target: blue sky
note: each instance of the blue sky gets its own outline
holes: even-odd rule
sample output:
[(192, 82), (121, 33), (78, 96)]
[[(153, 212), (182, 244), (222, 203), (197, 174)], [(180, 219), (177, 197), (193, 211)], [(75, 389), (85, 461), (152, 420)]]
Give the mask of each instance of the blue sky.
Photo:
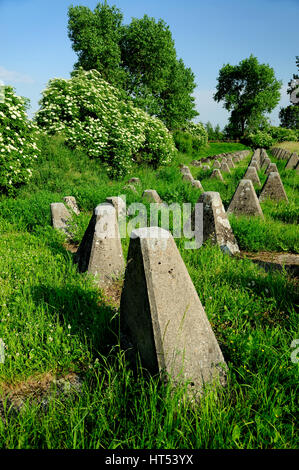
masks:
[[(280, 107), (290, 104), (286, 91), (288, 82), (296, 71), (295, 56), (299, 54), (298, 22), (299, 12), (299, 0), (124, 0), (109, 0), (108, 4), (117, 6), (124, 13), (124, 22), (128, 24), (133, 16), (139, 18), (146, 14), (157, 19), (162, 18), (169, 26), (175, 41), (177, 53), (192, 70), (195, 74), (197, 86), (195, 93), (197, 109), (200, 113), (199, 120), (205, 123), (209, 121), (222, 127), (227, 123), (228, 114), (220, 104), (215, 103), (212, 97), (215, 90), (219, 70), (225, 63), (236, 64), (251, 54), (255, 55), (261, 63), (266, 63), (273, 67), (277, 78), (282, 80), (281, 101), (271, 115), (271, 119), (274, 125), (279, 125), (278, 115)], [(68, 78), (76, 58), (67, 34), (67, 12), (70, 5), (85, 5), (94, 10), (98, 0), (0, 0), (0, 80), (15, 87), (18, 94), (31, 98), (31, 116), (38, 108), (38, 100), (49, 79), (55, 77)]]

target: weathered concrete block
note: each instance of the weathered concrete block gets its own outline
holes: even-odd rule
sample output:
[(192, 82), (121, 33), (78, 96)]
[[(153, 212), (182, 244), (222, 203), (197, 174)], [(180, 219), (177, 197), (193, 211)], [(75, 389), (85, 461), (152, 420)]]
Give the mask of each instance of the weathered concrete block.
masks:
[(133, 177), (128, 180), (128, 184), (141, 184), (141, 182), (139, 178), (137, 177)]
[(194, 187), (203, 191), (204, 191), (204, 190), (200, 181), (198, 180), (193, 180), (192, 185)]
[(221, 165), (219, 161), (217, 159), (214, 163), (213, 168), (216, 169), (220, 169), (221, 167)]
[(245, 176), (244, 174), (244, 179), (248, 180), (248, 179), (252, 181), (253, 183), (258, 185), (260, 186), (261, 184), (256, 168), (257, 167), (249, 166), (246, 171)]
[(252, 160), (257, 161), (258, 165), (260, 165), (261, 152), (260, 149), (256, 149), (254, 152), (252, 159)]
[(277, 172), (278, 174), (278, 170), (277, 167), (275, 163), (270, 163), (266, 169), (265, 172), (265, 174), (269, 174), (271, 172)]
[(162, 203), (162, 200), (158, 194), (156, 190), (150, 189), (144, 191), (142, 197), (146, 199), (148, 202), (153, 203), (158, 203), (158, 204)]
[(71, 196), (68, 196), (64, 197), (65, 204), (77, 215), (81, 214), (77, 204), (75, 197)]
[(122, 188), (125, 190), (129, 190), (137, 194), (137, 191), (134, 185), (133, 184), (129, 184), (127, 185), (126, 185)]
[(223, 177), (220, 170), (217, 168), (215, 169), (214, 169), (212, 173), (210, 178), (220, 179), (218, 180), (223, 181), (224, 181), (223, 178)]
[(230, 169), (235, 168), (235, 166), (233, 162), (231, 157), (227, 158), (227, 164)]
[(263, 216), (262, 210), (251, 180), (249, 179), (242, 179), (239, 184), (233, 196), (228, 208), (227, 213), (233, 213), (236, 215)]
[(222, 161), (220, 170), (221, 172), (225, 172), (230, 173), (230, 169), (226, 161), (224, 162)]
[(187, 181), (193, 183), (194, 179), (192, 175), (187, 173), (186, 174), (182, 174), (182, 177), (183, 181)]
[(267, 157), (266, 157), (263, 162), (261, 169), (265, 169), (266, 170), (269, 166), (271, 164), (271, 160)]
[(191, 165), (196, 166), (200, 166), (201, 164), (201, 162), (197, 160), (193, 160), (191, 163)]
[(131, 237), (120, 308), (120, 325), (122, 337), (127, 339), (139, 354), (143, 366), (153, 374), (160, 373), (164, 381), (170, 379), (175, 385), (189, 382), (188, 390), (191, 394), (201, 392), (204, 384), (217, 384), (226, 385), (226, 366), (223, 356), (199, 298), (172, 236), (169, 232), (158, 227), (150, 227), (134, 230)]
[[(219, 193), (217, 192), (205, 192), (199, 197), (198, 202), (203, 204), (203, 242), (210, 239), (214, 244), (218, 244), (223, 252), (233, 255), (239, 252), (239, 248), (233, 233)], [(194, 210), (191, 216), (191, 227), (193, 231), (195, 227), (195, 221)]]
[(278, 201), (280, 200), (284, 200), (288, 202), (288, 199), (283, 185), (280, 177), (279, 173), (270, 172), (268, 176), (266, 181), (265, 182), (260, 195), (259, 200), (261, 202), (265, 201), (267, 198)]
[(117, 219), (116, 211), (112, 204), (108, 203), (103, 203), (96, 207), (87, 229), (84, 235), (76, 256), (76, 261), (80, 272), (87, 272), (94, 275), (99, 286), (103, 287), (108, 284), (116, 278), (121, 276), (124, 271), (124, 261)]
[(116, 216), (117, 214), (118, 219), (126, 216), (126, 204), (124, 200), (121, 197), (115, 196), (111, 197), (107, 197), (106, 200), (107, 203), (112, 204), (116, 211)]
[(254, 167), (255, 167), (258, 172), (260, 170), (260, 166), (257, 160), (252, 159), (249, 166)]
[(71, 219), (71, 214), (68, 210), (63, 203), (51, 203), (50, 207), (51, 213), (52, 222), (52, 226), (56, 229), (60, 230), (64, 232), (68, 235), (70, 235), (69, 230), (69, 223)]
[(180, 172), (184, 175), (188, 175), (192, 176), (192, 174), (188, 166), (184, 165), (180, 168)]
[(299, 158), (297, 154), (296, 153), (292, 153), (292, 154), (288, 160), (286, 164), (285, 169), (294, 169), (297, 165), (299, 161)]
[(260, 156), (260, 165), (262, 165), (265, 159), (265, 158), (269, 157), (267, 155), (267, 153), (265, 149), (261, 149)]

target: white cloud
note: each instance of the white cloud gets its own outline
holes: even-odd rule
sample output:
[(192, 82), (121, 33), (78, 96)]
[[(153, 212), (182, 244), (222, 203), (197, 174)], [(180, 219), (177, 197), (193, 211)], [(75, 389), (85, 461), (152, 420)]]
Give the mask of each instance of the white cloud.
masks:
[(8, 70), (0, 65), (0, 79), (7, 84), (14, 83), (32, 84), (35, 81), (28, 75), (24, 74), (14, 71)]

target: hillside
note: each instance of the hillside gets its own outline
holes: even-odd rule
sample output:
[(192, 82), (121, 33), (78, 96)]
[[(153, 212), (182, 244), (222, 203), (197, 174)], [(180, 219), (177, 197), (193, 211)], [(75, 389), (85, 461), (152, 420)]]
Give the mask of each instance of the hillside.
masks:
[[(295, 306), (297, 298), (297, 280), (285, 270), (267, 270), (247, 258), (231, 257), (222, 253), (218, 246), (207, 243), (198, 250), (185, 250), (182, 238), (176, 242), (228, 365), (228, 387), (219, 391), (209, 391), (196, 406), (182, 399), (185, 390), (179, 388), (174, 395), (168, 386), (162, 386), (158, 377), (149, 376), (141, 367), (136, 372), (130, 367), (119, 344), (119, 303), (122, 280), (115, 282), (112, 288), (103, 291), (98, 289), (91, 276), (78, 273), (74, 260), (74, 255), (88, 225), (93, 209), (110, 196), (126, 195), (127, 206), (133, 202), (144, 202), (141, 195), (145, 189), (155, 189), (165, 203), (196, 203), (202, 192), (181, 178), (180, 165), (188, 165), (194, 178), (201, 182), (205, 191), (219, 191), (226, 210), (252, 156), (252, 152), (224, 177), (224, 183), (210, 178), (212, 168), (206, 170), (190, 163), (212, 155), (246, 149), (242, 144), (212, 143), (195, 155), (179, 154), (171, 166), (160, 166), (156, 170), (142, 165), (136, 166), (132, 174), (123, 179), (111, 180), (96, 160), (90, 160), (84, 151), (66, 149), (62, 137), (42, 137), (41, 156), (36, 163), (30, 184), (20, 187), (15, 197), (0, 196), (0, 302), (1, 312), (0, 335), (6, 346), (4, 363), (0, 365), (0, 448), (131, 448), (296, 448), (295, 426), (297, 367), (290, 360), (292, 340), (298, 336)], [(267, 201), (261, 204), (265, 219), (230, 216), (231, 227), (242, 252), (284, 252), (298, 254), (298, 191), (299, 177), (295, 170), (284, 170), (285, 161), (277, 160), (268, 152), (272, 162), (276, 163), (290, 204)], [(81, 212), (74, 220), (72, 240), (68, 240), (51, 225), (50, 203), (63, 201), (64, 196), (75, 196)], [(133, 176), (141, 180), (134, 193), (128, 186), (128, 179)], [(122, 240), (125, 259), (128, 251), (129, 236)], [(258, 171), (262, 185), (266, 179), (265, 171)]]

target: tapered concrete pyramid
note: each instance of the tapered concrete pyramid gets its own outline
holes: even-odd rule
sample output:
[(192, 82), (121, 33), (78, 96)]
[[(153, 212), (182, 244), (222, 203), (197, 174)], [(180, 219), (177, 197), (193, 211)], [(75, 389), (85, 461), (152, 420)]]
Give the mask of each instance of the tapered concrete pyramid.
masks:
[(257, 171), (260, 170), (260, 166), (257, 160), (256, 159), (252, 159), (249, 166), (254, 167), (255, 167)]
[(159, 373), (164, 381), (170, 381), (175, 385), (183, 384), (189, 382), (187, 393), (201, 394), (204, 384), (225, 385), (226, 381), (226, 365), (220, 348), (186, 267), (182, 259), (172, 235), (167, 231), (158, 227), (147, 227), (134, 230), (131, 235), (123, 290), (121, 298), (120, 315), (121, 344), (123, 348), (139, 354), (142, 365), (151, 373), (155, 374)]
[(266, 181), (265, 182), (260, 195), (259, 200), (261, 202), (262, 202), (269, 198), (270, 199), (278, 201), (280, 200), (284, 200), (288, 202), (288, 199), (283, 185), (280, 177), (279, 173), (274, 172), (270, 172), (268, 176)]
[(227, 160), (227, 164), (230, 169), (235, 168), (235, 166), (233, 162), (232, 157), (228, 157)]
[(203, 191), (204, 190), (200, 181), (198, 180), (193, 180), (192, 185), (194, 187), (197, 189), (199, 189)]
[[(199, 198), (197, 202), (199, 204), (203, 204), (203, 242), (211, 240), (213, 244), (218, 244), (223, 252), (233, 255), (240, 251), (232, 230), (219, 193), (217, 192), (204, 192)], [(195, 216), (193, 211), (191, 218), (191, 227), (193, 231), (195, 228)]]
[(239, 184), (235, 192), (227, 210), (227, 213), (233, 213), (236, 215), (263, 216), (262, 210), (254, 188), (251, 179), (242, 179)]
[(285, 168), (286, 169), (294, 169), (298, 163), (299, 162), (299, 158), (297, 154), (296, 153), (292, 153), (292, 154), (288, 160), (286, 165)]
[(217, 168), (215, 169), (214, 169), (210, 177), (210, 178), (214, 179), (212, 178), (219, 179), (221, 181), (223, 181), (223, 177), (220, 170)]
[(113, 279), (122, 275), (124, 271), (124, 261), (120, 237), (116, 211), (113, 205), (109, 203), (104, 203), (97, 206), (94, 211), (87, 229), (84, 235), (75, 258), (80, 272), (87, 272), (95, 276), (99, 286), (102, 287), (110, 283)]
[(250, 166), (249, 166), (244, 176), (244, 179), (250, 179), (253, 183), (254, 184), (261, 185), (259, 177), (257, 172), (256, 167)]
[(275, 163), (270, 163), (268, 167), (266, 169), (265, 174), (269, 174), (270, 172), (274, 172), (278, 173), (278, 171), (277, 167)]
[(225, 172), (230, 173), (230, 169), (227, 163), (227, 162), (222, 160), (220, 171), (221, 169), (221, 172)]
[(261, 168), (263, 169), (267, 169), (268, 167), (271, 163), (270, 157), (269, 159), (267, 156), (264, 160)]

